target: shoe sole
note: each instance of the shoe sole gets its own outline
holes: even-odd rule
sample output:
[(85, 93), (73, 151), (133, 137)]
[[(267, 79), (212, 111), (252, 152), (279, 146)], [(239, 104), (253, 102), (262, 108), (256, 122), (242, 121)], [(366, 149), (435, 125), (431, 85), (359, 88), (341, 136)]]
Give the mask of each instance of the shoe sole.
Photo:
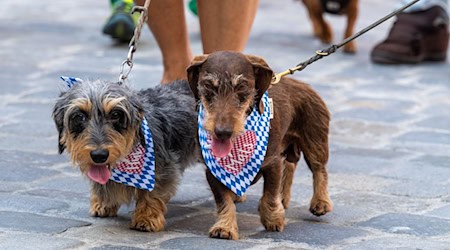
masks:
[(383, 64), (416, 64), (427, 61), (438, 62), (445, 61), (448, 54), (444, 53), (437, 53), (429, 54), (425, 56), (415, 57), (408, 57), (399, 55), (395, 55), (391, 53), (378, 52), (376, 53), (372, 53), (371, 55), (371, 59), (374, 63)]

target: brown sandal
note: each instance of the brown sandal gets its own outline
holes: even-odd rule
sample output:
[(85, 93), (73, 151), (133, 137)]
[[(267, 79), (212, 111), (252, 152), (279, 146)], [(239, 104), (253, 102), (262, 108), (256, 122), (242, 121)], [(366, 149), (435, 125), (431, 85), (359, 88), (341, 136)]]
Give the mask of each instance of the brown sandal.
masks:
[(386, 64), (419, 63), (423, 61), (445, 61), (447, 56), (447, 50), (449, 41), (448, 20), (448, 14), (440, 7), (436, 6), (427, 10), (418, 12), (408, 13), (402, 13), (398, 15), (396, 21), (391, 29), (387, 39), (374, 47), (371, 54), (372, 61), (376, 63)]

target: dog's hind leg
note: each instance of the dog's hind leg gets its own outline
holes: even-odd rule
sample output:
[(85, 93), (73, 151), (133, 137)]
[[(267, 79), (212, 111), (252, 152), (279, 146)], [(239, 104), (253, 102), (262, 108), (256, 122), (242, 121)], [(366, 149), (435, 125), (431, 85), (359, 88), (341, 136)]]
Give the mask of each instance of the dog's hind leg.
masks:
[(283, 206), (285, 209), (289, 207), (289, 205), (291, 198), (291, 188), (293, 181), (295, 171), (296, 167), (296, 163), (293, 163), (285, 160), (284, 163), (283, 175), (282, 180), (282, 192), (281, 190), (282, 196), (282, 202)]
[[(287, 148), (285, 152), (285, 156), (283, 172), (282, 181), (282, 188), (281, 192), (282, 196), (282, 202), (284, 209), (288, 208), (290, 202), (291, 196), (291, 188), (297, 164), (301, 156), (301, 152), (300, 149), (296, 143), (291, 143)], [(289, 138), (288, 141), (292, 141), (295, 139)]]
[[(327, 135), (324, 135), (324, 138), (320, 138), (323, 140), (317, 140), (314, 144), (311, 140), (308, 144), (307, 142), (308, 147), (302, 147), (303, 152), (305, 160), (313, 175), (313, 196), (311, 200), (310, 208), (310, 212), (317, 216), (321, 216), (332, 210), (332, 202), (329, 196), (328, 189), (328, 175), (326, 167), (326, 164), (328, 160), (328, 150)], [(316, 136), (321, 134), (317, 133)], [(305, 140), (309, 140), (310, 138)]]
[[(358, 13), (358, 1), (356, 0), (352, 0), (349, 5), (347, 9), (347, 26), (345, 31), (344, 38), (347, 38), (353, 35), (356, 21)], [(350, 42), (344, 46), (344, 52), (349, 53), (355, 53), (356, 51), (356, 42), (352, 41)]]
[(264, 189), (262, 198), (260, 199), (259, 208), (260, 217), (261, 223), (265, 226), (266, 230), (271, 231), (278, 231), (280, 232), (284, 230), (285, 222), (285, 211), (282, 202), (281, 191), (282, 187), (281, 184), (283, 172), (283, 158), (277, 156), (272, 159), (267, 159), (264, 161), (269, 161), (261, 169), (263, 175), (264, 181)]
[(236, 214), (236, 208), (234, 204), (235, 198), (236, 200), (236, 195), (215, 178), (209, 170), (206, 170), (206, 176), (214, 196), (217, 208), (218, 217), (215, 224), (211, 228), (208, 235), (212, 238), (216, 238), (236, 240), (239, 238), (238, 231), (237, 219)]
[(130, 228), (140, 231), (144, 231), (155, 232), (163, 230), (165, 225), (165, 219), (164, 215), (167, 210), (166, 204), (171, 197), (167, 197), (167, 193), (161, 191), (156, 188), (150, 192), (143, 190), (136, 190), (137, 193), (136, 198), (136, 208), (133, 215), (131, 224)]

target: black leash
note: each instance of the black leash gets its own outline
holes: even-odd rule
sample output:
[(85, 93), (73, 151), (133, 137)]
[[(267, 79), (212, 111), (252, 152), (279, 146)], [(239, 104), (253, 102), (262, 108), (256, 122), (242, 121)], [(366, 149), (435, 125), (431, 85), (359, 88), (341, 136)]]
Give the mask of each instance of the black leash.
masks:
[(309, 65), (316, 61), (337, 51), (338, 49), (372, 29), (394, 16), (421, 0), (414, 0), (409, 3), (380, 19), (352, 36), (345, 39), (339, 44), (335, 44), (324, 50), (316, 51), (316, 55), (312, 57), (308, 60), (298, 64), (294, 67), (282, 72), (275, 75), (272, 79), (272, 84), (277, 84), (281, 79), (281, 77), (291, 74), (293, 74), (297, 71), (300, 71), (304, 69)]

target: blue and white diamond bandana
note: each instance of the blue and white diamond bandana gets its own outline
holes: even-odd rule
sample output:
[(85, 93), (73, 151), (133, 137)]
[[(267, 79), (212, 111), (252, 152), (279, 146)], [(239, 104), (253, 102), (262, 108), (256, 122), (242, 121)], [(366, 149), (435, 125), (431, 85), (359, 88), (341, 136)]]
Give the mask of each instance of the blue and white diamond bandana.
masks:
[(203, 107), (200, 103), (198, 114), (198, 124), (199, 140), (203, 157), (206, 165), (211, 172), (217, 179), (238, 196), (243, 196), (255, 177), (259, 171), (263, 162), (266, 153), (269, 136), (270, 124), (270, 107), (268, 94), (266, 91), (261, 100), (264, 105), (264, 112), (260, 114), (256, 105), (252, 112), (247, 118), (245, 126), (245, 132), (234, 140), (232, 149), (229, 155), (221, 158), (215, 157), (211, 150), (211, 140), (209, 135), (203, 126), (204, 112)]
[(150, 191), (154, 190), (155, 178), (155, 157), (153, 141), (150, 129), (149, 129), (147, 120), (144, 118), (142, 122), (142, 130), (144, 133), (146, 147), (145, 148), (139, 143), (133, 148), (132, 152), (121, 161), (117, 163), (116, 167), (112, 171), (110, 180), (130, 186)]
[[(145, 148), (140, 144), (135, 145), (131, 153), (122, 160), (117, 163), (111, 174), (110, 180), (123, 184), (145, 190), (151, 191), (154, 189), (155, 179), (155, 155), (152, 134), (147, 121), (144, 116), (141, 126), (144, 135), (145, 143)], [(61, 78), (70, 89), (76, 84), (81, 84), (84, 82), (79, 78), (61, 76)]]

